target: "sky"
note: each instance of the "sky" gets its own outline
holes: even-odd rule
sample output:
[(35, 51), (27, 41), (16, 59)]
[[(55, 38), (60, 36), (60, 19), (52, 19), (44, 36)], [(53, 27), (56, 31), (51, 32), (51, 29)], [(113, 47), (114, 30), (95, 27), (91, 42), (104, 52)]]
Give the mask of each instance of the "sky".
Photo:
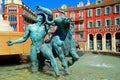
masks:
[[(22, 0), (25, 4), (33, 10), (35, 11), (36, 9), (37, 4), (38, 5), (51, 9), (55, 8), (59, 8), (64, 4), (66, 4), (68, 6), (77, 6), (78, 3), (82, 1), (83, 1), (85, 5), (87, 2), (87, 0)], [(91, 3), (95, 2), (97, 0), (90, 0)]]
[[(86, 4), (88, 0), (22, 0), (23, 4), (24, 3), (34, 11), (36, 11), (36, 6), (39, 5), (50, 9), (59, 8), (64, 4), (66, 4), (68, 6), (78, 6), (76, 5), (80, 2), (84, 2), (84, 4)], [(92, 3), (96, 1), (97, 0), (90, 0), (90, 3)], [(4, 0), (2, 0), (3, 4), (2, 5), (2, 9), (4, 5), (3, 6), (4, 2)], [(2, 11), (3, 13), (3, 8)]]

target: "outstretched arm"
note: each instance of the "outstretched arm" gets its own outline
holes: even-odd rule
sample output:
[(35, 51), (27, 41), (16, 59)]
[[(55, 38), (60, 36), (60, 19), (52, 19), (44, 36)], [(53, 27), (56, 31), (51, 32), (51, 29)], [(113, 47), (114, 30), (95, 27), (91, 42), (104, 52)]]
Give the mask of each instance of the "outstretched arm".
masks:
[(39, 6), (36, 6), (36, 9), (39, 11), (41, 11), (50, 16), (52, 16), (52, 14), (53, 14), (51, 10), (47, 8)]
[(23, 37), (19, 38), (15, 40), (12, 40), (7, 42), (8, 46), (10, 46), (17, 43), (21, 43), (26, 41), (28, 39), (30, 31), (29, 30), (29, 25), (26, 29), (25, 33), (24, 33)]

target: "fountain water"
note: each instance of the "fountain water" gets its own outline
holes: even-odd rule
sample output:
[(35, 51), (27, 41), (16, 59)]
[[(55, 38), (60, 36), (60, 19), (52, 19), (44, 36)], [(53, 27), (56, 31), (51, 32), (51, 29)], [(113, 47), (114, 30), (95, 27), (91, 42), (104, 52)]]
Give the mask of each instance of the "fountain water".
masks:
[[(71, 74), (67, 76), (64, 76), (62, 72), (63, 72), (63, 70), (58, 59), (57, 60), (59, 64), (59, 66), (61, 70), (61, 76), (57, 79), (60, 80), (120, 80), (119, 73), (120, 75), (120, 69), (119, 71), (120, 65), (120, 58), (118, 57), (108, 55), (92, 54), (87, 53), (87, 54), (82, 55), (79, 60), (80, 61), (77, 61), (74, 65), (69, 68), (71, 68), (70, 71), (71, 69)], [(51, 79), (52, 80), (56, 80), (53, 69), (48, 71), (42, 72), (41, 71), (34, 74), (31, 74), (28, 69), (29, 68), (29, 64), (22, 64), (20, 65), (14, 65), (8, 66), (10, 65), (2, 66), (0, 64), (0, 70), (1, 70), (0, 72), (1, 76), (0, 74), (0, 79), (5, 80), (20, 80), (18, 79), (25, 80), (47, 80)], [(13, 76), (14, 75), (16, 76)]]

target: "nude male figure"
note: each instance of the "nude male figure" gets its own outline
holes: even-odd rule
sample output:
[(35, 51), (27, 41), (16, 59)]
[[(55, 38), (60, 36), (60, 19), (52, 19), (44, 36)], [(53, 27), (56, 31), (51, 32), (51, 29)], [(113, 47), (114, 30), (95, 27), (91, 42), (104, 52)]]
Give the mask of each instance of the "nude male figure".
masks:
[(50, 29), (48, 28), (50, 27), (46, 25), (46, 27), (44, 23), (45, 21), (45, 16), (42, 12), (42, 14), (38, 15), (36, 19), (36, 23), (28, 25), (26, 29), (25, 34), (24, 33), (23, 37), (20, 38), (15, 40), (9, 41), (8, 40), (8, 45), (10, 46), (17, 43), (20, 43), (25, 42), (30, 36), (30, 38), (32, 42), (30, 55), (31, 65), (31, 71), (34, 72), (38, 71), (38, 67), (37, 52), (37, 48), (39, 47), (40, 54), (44, 57), (50, 60), (52, 66), (54, 70), (56, 75), (59, 76), (59, 69), (56, 61), (52, 53), (51, 49), (49, 49), (48, 45), (44, 43), (44, 39), (47, 33), (46, 30)]

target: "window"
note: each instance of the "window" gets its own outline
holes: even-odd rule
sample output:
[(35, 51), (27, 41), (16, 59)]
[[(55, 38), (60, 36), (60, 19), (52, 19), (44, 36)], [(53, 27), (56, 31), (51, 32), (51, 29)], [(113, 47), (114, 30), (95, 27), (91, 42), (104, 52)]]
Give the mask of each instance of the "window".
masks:
[(88, 22), (87, 25), (88, 23), (88, 28), (93, 28), (93, 21), (88, 21)]
[(10, 26), (14, 28), (14, 31), (16, 29), (16, 25), (18, 24), (10, 24)]
[(80, 32), (78, 36), (80, 37), (78, 38), (84, 38), (84, 32)]
[(79, 26), (79, 30), (83, 30), (84, 28), (83, 23), (80, 23)]
[(110, 19), (106, 19), (105, 22), (105, 26), (111, 26), (111, 20)]
[(92, 17), (92, 9), (88, 9), (90, 10), (87, 10), (87, 17)]
[(96, 16), (100, 16), (101, 14), (101, 8), (97, 8), (96, 11)]
[(115, 25), (120, 25), (120, 17), (116, 18), (115, 19)]
[(97, 1), (97, 4), (100, 4), (101, 2), (102, 1)]
[(74, 17), (74, 12), (71, 12), (70, 14), (70, 18), (73, 19)]
[(75, 38), (75, 33), (73, 33), (73, 38)]
[(16, 8), (12, 7), (10, 9), (9, 7), (9, 12), (16, 12)]
[(60, 15), (57, 13), (55, 13), (54, 18), (58, 17)]
[(110, 14), (111, 8), (112, 7), (109, 6), (105, 7), (105, 14)]
[(100, 27), (102, 25), (101, 20), (96, 20), (96, 27)]
[(75, 24), (73, 23), (71, 23), (71, 29), (73, 30), (75, 28)]
[(120, 4), (118, 4), (114, 6), (114, 12), (116, 13), (120, 13)]
[(103, 2), (103, 0), (96, 0), (96, 4), (104, 3)]
[(16, 21), (17, 19), (15, 15), (10, 15), (9, 17), (9, 21)]
[(83, 19), (83, 11), (79, 11), (79, 19)]

